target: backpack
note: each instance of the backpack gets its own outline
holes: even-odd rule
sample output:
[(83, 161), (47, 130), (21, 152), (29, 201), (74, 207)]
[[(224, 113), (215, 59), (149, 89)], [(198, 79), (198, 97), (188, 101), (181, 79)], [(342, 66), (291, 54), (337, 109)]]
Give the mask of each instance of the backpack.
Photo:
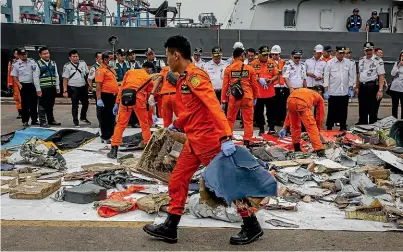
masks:
[(242, 65), (239, 78), (238, 79), (230, 88), (230, 92), (234, 97), (237, 101), (238, 100), (242, 99), (244, 95), (244, 91), (241, 85), (242, 71), (243, 73), (244, 64), (242, 64)]

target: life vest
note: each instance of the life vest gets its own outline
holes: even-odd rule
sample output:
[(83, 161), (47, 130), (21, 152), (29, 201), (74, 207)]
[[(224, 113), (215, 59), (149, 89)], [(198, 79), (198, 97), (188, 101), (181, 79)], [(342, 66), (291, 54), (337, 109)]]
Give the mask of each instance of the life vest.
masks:
[(55, 66), (56, 66), (54, 61), (50, 61), (48, 65), (46, 65), (44, 61), (41, 59), (42, 60), (38, 60), (37, 62), (40, 72), (39, 78), (40, 82), (40, 87), (43, 88), (47, 87), (56, 86), (56, 70)]
[[(92, 67), (95, 69), (95, 73), (96, 71), (100, 66), (101, 68), (101, 65), (100, 64), (96, 62)], [(93, 80), (92, 85), (92, 89), (95, 93), (96, 91), (96, 85), (97, 87), (95, 80)]]
[(369, 29), (372, 30), (378, 30), (378, 32), (381, 28), (381, 22), (379, 18), (379, 17), (376, 18), (376, 22), (375, 24), (375, 19), (371, 18), (370, 18), (369, 22), (370, 20)]
[(125, 74), (129, 69), (130, 71), (130, 63), (124, 60), (123, 65), (122, 67), (121, 64), (117, 62), (116, 64), (115, 71), (116, 71), (118, 84), (120, 85), (123, 80)]
[(352, 28), (360, 28), (362, 24), (362, 21), (360, 16), (357, 16), (356, 20), (354, 15), (351, 15), (350, 18), (349, 27)]

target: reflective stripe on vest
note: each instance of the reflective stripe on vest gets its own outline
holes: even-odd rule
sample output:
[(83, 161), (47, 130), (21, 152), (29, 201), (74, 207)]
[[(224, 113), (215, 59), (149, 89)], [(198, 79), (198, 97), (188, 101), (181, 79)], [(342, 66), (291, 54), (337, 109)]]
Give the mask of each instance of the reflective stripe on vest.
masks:
[(48, 67), (42, 60), (38, 60), (37, 63), (39, 67), (40, 73), (39, 79), (40, 81), (40, 85), (41, 87), (45, 87), (56, 86), (55, 65), (54, 61), (50, 61), (48, 65)]

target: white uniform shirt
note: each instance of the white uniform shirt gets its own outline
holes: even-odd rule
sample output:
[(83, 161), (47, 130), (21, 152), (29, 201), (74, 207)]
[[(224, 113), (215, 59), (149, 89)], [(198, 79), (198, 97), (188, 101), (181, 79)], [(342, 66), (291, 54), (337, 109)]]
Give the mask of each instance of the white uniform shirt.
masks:
[(90, 80), (94, 80), (95, 78), (95, 76), (96, 70), (95, 65), (97, 65), (99, 69), (100, 65), (97, 61), (94, 66), (93, 65), (89, 71), (88, 78)]
[(209, 61), (204, 64), (204, 69), (208, 74), (210, 78), (214, 89), (217, 90), (221, 90), (222, 88), (223, 81), (223, 77), (225, 69), (229, 64), (225, 61), (221, 60), (222, 61), (218, 64), (217, 64), (212, 60)]
[(205, 64), (207, 63), (201, 59), (197, 62), (196, 59), (195, 61), (193, 57), (192, 59), (196, 66), (202, 69), (203, 69)]
[[(78, 64), (79, 65), (76, 65), (71, 62), (66, 63), (63, 68), (63, 72), (62, 77), (68, 79), (68, 86), (77, 87), (82, 87), (86, 85), (86, 81), (85, 80), (86, 76), (89, 72), (87, 65), (85, 62), (80, 60)], [(79, 70), (76, 70), (76, 66), (77, 68)]]
[(330, 96), (343, 96), (348, 95), (348, 91), (350, 87), (353, 87), (356, 79), (355, 71), (352, 67), (351, 60), (345, 59), (339, 61), (336, 57), (327, 62), (325, 69), (324, 76), (324, 82), (323, 86), (328, 88), (328, 92)]
[(10, 74), (12, 76), (17, 77), (20, 83), (33, 83), (33, 73), (37, 66), (37, 64), (33, 59), (29, 58), (28, 58), (26, 62), (25, 62), (20, 59), (13, 63), (12, 70)]
[(308, 73), (312, 73), (317, 77), (321, 77), (322, 79), (320, 80), (315, 80), (315, 78), (308, 76), (307, 77), (307, 87), (313, 87), (321, 85), (323, 85), (323, 77), (324, 72), (326, 64), (327, 63), (321, 60), (322, 59), (315, 60), (315, 58), (313, 57), (311, 58), (306, 60), (304, 64), (305, 64), (306, 72)]
[[(36, 66), (33, 73), (33, 79), (36, 90), (37, 91), (41, 91), (40, 82), (40, 69), (38, 65), (36, 65)], [(60, 90), (59, 80), (59, 76), (57, 66), (55, 62), (51, 60), (50, 59), (47, 63), (45, 60), (41, 59), (42, 63), (46, 64), (48, 67), (50, 62), (52, 62), (53, 65), (54, 63), (55, 71), (55, 83), (56, 89)]]
[(399, 62), (396, 62), (391, 72), (391, 74), (394, 78), (391, 85), (390, 90), (398, 92), (403, 92), (403, 66), (400, 66), (398, 69)]
[(283, 76), (284, 78), (288, 78), (290, 84), (292, 88), (302, 88), (303, 86), (303, 80), (307, 79), (305, 66), (304, 64), (300, 62), (297, 66), (292, 60), (288, 60), (284, 66), (283, 71)]
[(359, 80), (361, 83), (366, 82), (373, 81), (377, 80), (379, 75), (384, 75), (385, 73), (384, 64), (383, 60), (379, 57), (378, 57), (374, 55), (369, 59), (366, 58), (368, 57), (364, 57), (360, 58), (359, 63), (359, 71), (360, 77), (359, 75)]

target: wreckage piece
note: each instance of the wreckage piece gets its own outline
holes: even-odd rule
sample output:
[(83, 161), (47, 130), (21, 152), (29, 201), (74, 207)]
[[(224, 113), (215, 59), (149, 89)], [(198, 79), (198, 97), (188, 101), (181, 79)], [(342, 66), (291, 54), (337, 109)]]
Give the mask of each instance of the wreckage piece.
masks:
[(66, 162), (62, 155), (56, 150), (53, 146), (49, 148), (45, 146), (41, 140), (37, 140), (36, 137), (32, 137), (32, 138), (23, 143), (20, 148), (20, 154), (24, 160), (37, 166), (43, 166), (59, 170), (63, 170), (66, 169)]
[(350, 203), (348, 199), (344, 197), (340, 196), (337, 196), (335, 200), (334, 201), (337, 206), (339, 209), (343, 209), (347, 207), (349, 204)]
[(338, 196), (346, 198), (350, 198), (360, 196), (361, 194), (359, 191), (355, 190), (353, 186), (352, 185), (344, 184), (344, 183), (341, 179), (337, 179), (335, 182), (336, 190), (338, 190)]
[(272, 157), (268, 154), (265, 148), (266, 147), (258, 147), (256, 148), (252, 148), (252, 149), (251, 153), (256, 157), (264, 161), (273, 161)]
[(265, 222), (271, 225), (276, 227), (293, 228), (299, 228), (299, 225), (298, 225), (291, 223), (276, 219), (268, 219), (270, 220), (266, 220)]
[(403, 159), (398, 157), (394, 155), (390, 152), (389, 151), (385, 151), (371, 150), (372, 153), (380, 159), (385, 162), (389, 164), (403, 172)]
[(317, 198), (321, 198), (332, 193), (332, 191), (327, 189), (323, 189), (318, 187), (310, 187), (306, 185), (303, 186), (289, 185), (287, 188), (289, 192), (298, 194), (299, 195), (302, 197), (308, 195), (316, 199)]
[(370, 150), (362, 150), (358, 156), (356, 156), (358, 166), (359, 165), (369, 165), (382, 166), (386, 163), (382, 160)]
[[(171, 170), (166, 168), (167, 164), (163, 165), (164, 157), (170, 153), (176, 141), (182, 144), (186, 143), (186, 138), (185, 134), (177, 132), (172, 131), (167, 129), (160, 129), (154, 132), (149, 142), (144, 150), (140, 159), (133, 171), (137, 171), (144, 174), (144, 175), (159, 179), (164, 182), (167, 182), (171, 172)], [(176, 160), (171, 164), (168, 167), (174, 167), (176, 163)]]
[(309, 165), (312, 161), (312, 159), (298, 159), (294, 160), (276, 161), (269, 162), (270, 169), (272, 167), (277, 167), (275, 168), (281, 169), (287, 167), (299, 166), (304, 165)]
[(299, 185), (303, 185), (306, 181), (311, 180), (311, 173), (307, 171), (307, 170), (303, 168), (298, 167), (287, 172), (288, 169), (283, 169), (276, 173), (275, 176), (280, 182), (284, 183), (291, 182)]
[(399, 147), (403, 147), (403, 120), (399, 120), (395, 122), (390, 129), (389, 136), (395, 140), (396, 142), (396, 146)]
[(14, 152), (9, 150), (0, 150), (1, 163), (6, 163), (8, 162), (8, 158), (13, 154), (14, 154)]
[(366, 193), (368, 188), (376, 187), (374, 183), (367, 177), (365, 173), (350, 173), (350, 183), (356, 191), (359, 191), (363, 193), (364, 194)]
[(129, 182), (129, 174), (125, 171), (104, 171), (99, 173), (98, 173), (93, 176), (93, 183), (100, 186), (105, 188), (108, 189), (116, 188), (117, 184), (123, 185)]
[(267, 203), (263, 205), (263, 208), (267, 210), (282, 210), (297, 211), (297, 203), (288, 201), (285, 199), (281, 197), (269, 197)]
[(10, 188), (9, 197), (13, 199), (43, 199), (50, 195), (59, 189), (61, 185), (61, 181), (60, 179), (54, 182), (38, 182), (33, 179), (34, 180), (27, 181), (20, 184), (13, 188)]
[(222, 205), (219, 205), (214, 208), (204, 203), (200, 203), (200, 194), (195, 194), (190, 197), (188, 203), (188, 208), (191, 214), (198, 218), (211, 218), (219, 220), (233, 223), (242, 221), (242, 219), (238, 213), (235, 207), (226, 207)]
[(159, 193), (161, 194), (156, 194), (144, 196), (137, 200), (137, 204), (138, 208), (139, 209), (148, 213), (149, 214), (156, 213), (160, 212), (161, 208), (169, 205), (169, 202), (170, 198), (168, 193)]
[(358, 206), (349, 208), (345, 210), (345, 214), (347, 219), (356, 219), (373, 221), (382, 222), (388, 222), (388, 215), (383, 209), (383, 207), (381, 203), (378, 199), (371, 199), (370, 203), (368, 205), (368, 203), (364, 206)]
[(94, 208), (97, 208), (106, 207), (109, 209), (111, 209), (119, 213), (123, 213), (128, 211), (132, 209), (133, 208), (133, 204), (130, 202), (126, 201), (122, 201), (110, 199), (105, 199), (107, 200), (98, 201), (94, 202)]
[(340, 164), (333, 161), (329, 159), (324, 159), (322, 160), (314, 160), (309, 164), (308, 169), (309, 172), (320, 173), (328, 173), (346, 170), (348, 168)]
[(388, 170), (383, 168), (379, 168), (374, 170), (369, 170), (367, 174), (368, 174), (369, 178), (374, 182), (376, 182), (376, 180), (389, 180), (390, 174), (390, 170)]
[(99, 201), (104, 200), (107, 198), (107, 190), (104, 188), (100, 186), (91, 183), (88, 183), (77, 186), (63, 189), (64, 198), (63, 196), (64, 201), (72, 203), (82, 204), (86, 204), (91, 203), (95, 201)]
[(81, 167), (84, 171), (91, 172), (97, 172), (112, 171), (122, 169), (122, 167), (113, 163), (96, 163), (94, 164), (86, 165), (82, 165)]
[(333, 194), (334, 193), (336, 192), (336, 187), (335, 183), (327, 182), (328, 181), (320, 183), (320, 188), (325, 189), (331, 190)]

